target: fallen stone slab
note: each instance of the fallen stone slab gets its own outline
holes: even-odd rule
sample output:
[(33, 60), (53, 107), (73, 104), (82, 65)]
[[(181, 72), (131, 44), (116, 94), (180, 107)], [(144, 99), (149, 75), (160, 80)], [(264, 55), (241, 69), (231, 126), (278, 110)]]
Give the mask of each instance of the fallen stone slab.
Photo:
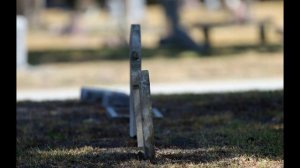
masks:
[[(84, 87), (81, 90), (80, 97), (80, 101), (85, 102), (92, 103), (96, 103), (100, 104), (106, 109), (106, 113), (108, 117), (112, 119), (123, 118), (129, 118), (129, 99), (130, 99), (128, 94), (121, 92), (113, 91), (105, 89), (90, 88)], [(158, 118), (163, 118), (163, 116), (161, 112), (156, 108), (152, 108), (153, 117)]]

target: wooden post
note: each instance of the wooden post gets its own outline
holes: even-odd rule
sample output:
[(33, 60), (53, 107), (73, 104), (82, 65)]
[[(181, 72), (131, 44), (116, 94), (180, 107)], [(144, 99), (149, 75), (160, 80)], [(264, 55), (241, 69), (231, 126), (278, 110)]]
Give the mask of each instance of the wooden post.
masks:
[(265, 27), (265, 24), (266, 23), (263, 22), (259, 23), (259, 31), (260, 43), (261, 45), (265, 45), (266, 43)]
[(137, 136), (137, 139), (138, 147), (143, 147), (143, 143), (142, 122), (142, 118), (140, 104), (139, 82), (139, 77), (138, 72), (141, 71), (141, 42), (140, 25), (133, 24), (132, 26), (131, 24), (130, 41), (130, 93), (130, 136), (132, 137)]
[(144, 150), (144, 154), (146, 159), (153, 159), (155, 155), (154, 146), (154, 132), (153, 125), (152, 106), (151, 99), (150, 86), (149, 73), (146, 69), (142, 71), (141, 70), (139, 74), (140, 78), (140, 92), (141, 102), (142, 120), (143, 132)]
[(143, 133), (143, 124), (141, 107), (140, 86), (140, 74), (139, 76), (140, 70), (136, 72), (133, 72), (132, 75), (132, 98), (133, 104), (132, 102), (133, 107), (134, 108), (132, 108), (135, 115), (136, 129), (137, 141), (138, 147), (142, 147), (144, 146)]
[(204, 40), (204, 45), (206, 49), (210, 49), (211, 45), (210, 37), (209, 34), (210, 26), (206, 25), (203, 26)]

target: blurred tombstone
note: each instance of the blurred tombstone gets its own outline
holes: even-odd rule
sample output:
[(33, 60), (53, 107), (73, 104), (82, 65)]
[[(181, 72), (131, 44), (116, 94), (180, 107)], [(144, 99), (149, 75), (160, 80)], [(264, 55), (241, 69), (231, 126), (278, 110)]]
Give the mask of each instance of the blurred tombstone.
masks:
[(27, 66), (27, 47), (26, 43), (27, 29), (27, 20), (25, 17), (21, 16), (17, 16), (17, 51), (16, 56), (17, 54), (17, 69), (19, 68), (23, 68)]
[(114, 26), (121, 26), (120, 28), (124, 29), (126, 23), (126, 19), (123, 18), (126, 18), (126, 14), (125, 1), (123, 0), (109, 0), (107, 5), (108, 5), (109, 10), (109, 14), (111, 18), (111, 20)]
[(192, 9), (192, 8), (196, 9), (200, 9), (199, 8), (201, 5), (199, 0), (186, 0), (184, 1), (183, 2), (183, 6), (186, 8)]
[(210, 10), (216, 10), (220, 8), (221, 7), (221, 3), (220, 0), (205, 0), (204, 3), (205, 7)]
[(145, 0), (129, 0), (127, 3), (127, 10), (128, 20), (129, 24), (138, 24), (144, 19), (145, 11)]
[(163, 8), (164, 6), (165, 13), (169, 22), (169, 27), (170, 33), (166, 38), (162, 39), (161, 39), (159, 43), (161, 47), (165, 47), (165, 46), (169, 47), (186, 49), (191, 50), (193, 50), (197, 52), (204, 52), (205, 48), (202, 46), (197, 45), (180, 25), (179, 11), (180, 3), (183, 1), (177, 0), (165, 0), (162, 2)]
[(84, 26), (86, 25), (81, 23), (82, 17), (84, 17), (87, 19), (92, 18), (97, 13), (99, 9), (96, 4), (96, 1), (94, 0), (76, 0), (76, 1), (70, 4), (72, 11), (70, 16), (69, 23), (67, 23), (66, 27), (62, 30), (62, 34), (75, 34), (82, 33), (86, 32), (87, 28), (87, 27)]
[(112, 29), (116, 29), (118, 36), (119, 40), (123, 42), (123, 43), (126, 42), (127, 29), (126, 10), (126, 1), (122, 0), (110, 0), (106, 2), (109, 10), (109, 14), (111, 18)]
[(97, 0), (78, 0), (75, 2), (77, 2), (75, 6), (77, 12), (78, 12), (82, 13), (84, 17), (89, 18), (95, 17), (94, 16), (99, 14), (100, 10), (100, 9), (96, 1)]
[(108, 41), (108, 45), (111, 46), (120, 46), (126, 45), (128, 44), (127, 37), (129, 36), (130, 30), (128, 29), (128, 25), (133, 24), (140, 24), (144, 18), (145, 14), (145, 9), (146, 1), (144, 0), (108, 0), (110, 1), (106, 1), (109, 12), (109, 17), (110, 15), (111, 20), (110, 24), (112, 25), (112, 29), (117, 32), (115, 34), (117, 35), (116, 39), (111, 37)]
[(42, 23), (41, 18), (41, 14), (44, 9), (46, 6), (46, 0), (17, 0), (17, 15), (22, 15), (27, 18), (28, 26), (31, 28), (36, 29), (40, 28)]
[(63, 28), (62, 33), (63, 34), (75, 34), (79, 32), (80, 32), (79, 19), (80, 21), (80, 13), (76, 11), (72, 12), (70, 17), (69, 22), (66, 26), (66, 27)]

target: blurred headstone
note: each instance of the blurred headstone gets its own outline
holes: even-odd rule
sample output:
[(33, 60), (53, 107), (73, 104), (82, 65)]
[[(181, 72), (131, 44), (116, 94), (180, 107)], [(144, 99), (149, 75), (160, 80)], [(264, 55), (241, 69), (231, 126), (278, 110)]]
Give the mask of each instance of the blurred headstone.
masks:
[(27, 32), (27, 20), (25, 17), (21, 16), (17, 16), (17, 49), (16, 53), (17, 57), (17, 68), (23, 68), (27, 66), (27, 46), (26, 42)]
[(126, 8), (126, 1), (122, 0), (110, 0), (106, 2), (108, 7), (110, 17), (111, 19), (112, 29), (114, 29), (115, 30), (121, 45), (124, 43), (126, 43), (126, 38), (128, 33), (127, 29), (127, 25)]
[(201, 5), (201, 4), (199, 0), (186, 0), (184, 1), (183, 2), (183, 7), (185, 8), (194, 9), (192, 8), (199, 10), (199, 9)]
[(129, 24), (138, 24), (143, 20), (145, 13), (145, 0), (129, 0), (127, 3), (127, 8), (128, 8), (127, 12), (128, 16), (128, 20)]
[(109, 14), (111, 18), (112, 23), (117, 26), (120, 26), (125, 27), (126, 21), (126, 5), (124, 0), (109, 0), (107, 3), (109, 10)]
[(93, 18), (99, 11), (99, 9), (97, 5), (95, 0), (76, 0), (76, 1), (70, 4), (71, 8), (72, 9), (69, 21), (69, 23), (63, 28), (61, 33), (64, 34), (75, 34), (86, 33), (88, 30), (88, 26), (87, 28), (86, 24), (82, 24), (82, 20)]
[(216, 10), (220, 8), (221, 7), (221, 3), (220, 0), (205, 0), (204, 3), (205, 7), (210, 10)]
[(28, 27), (30, 28), (37, 29), (41, 28), (42, 24), (41, 15), (46, 6), (46, 0), (17, 0), (17, 15), (21, 15), (26, 17), (28, 23)]

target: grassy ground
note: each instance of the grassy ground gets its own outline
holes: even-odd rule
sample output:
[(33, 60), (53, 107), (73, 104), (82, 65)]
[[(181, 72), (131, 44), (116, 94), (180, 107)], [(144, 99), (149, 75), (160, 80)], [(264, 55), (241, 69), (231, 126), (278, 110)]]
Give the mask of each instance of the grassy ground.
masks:
[[(219, 80), (235, 80), (254, 79), (283, 78), (283, 56), (282, 51), (268, 52), (262, 52), (255, 50), (251, 50), (232, 55), (217, 55), (209, 57), (203, 57), (191, 52), (174, 52), (161, 50), (145, 50), (141, 68), (149, 70), (150, 74), (151, 83), (197, 82)], [(50, 53), (44, 52), (44, 56), (40, 56), (36, 61), (46, 62), (43, 58), (48, 59), (48, 64), (37, 65), (25, 70), (17, 72), (17, 89), (23, 90), (28, 89), (42, 89), (66, 87), (73, 87), (79, 88), (83, 86), (92, 86), (103, 87), (113, 85), (128, 85), (129, 81), (129, 69), (128, 54), (120, 54), (110, 55), (110, 60), (104, 59), (84, 62), (85, 57), (89, 57), (89, 53), (92, 55), (99, 53), (94, 51), (88, 52), (80, 51), (68, 51), (65, 55), (69, 55), (68, 59), (73, 59), (72, 63), (49, 63), (57, 57), (63, 58), (64, 52)], [(110, 50), (102, 50), (98, 57), (104, 56), (122, 51), (115, 49), (114, 51)], [(122, 57), (118, 59), (113, 60), (114, 57)]]
[(151, 161), (143, 160), (141, 150), (136, 147), (136, 141), (128, 137), (128, 120), (108, 120), (102, 107), (98, 105), (81, 103), (76, 100), (64, 101), (34, 102), (17, 102), (17, 167), (128, 167), (283, 167), (283, 91), (271, 91), (269, 92), (250, 92), (221, 94), (189, 95), (153, 95), (153, 105), (159, 108), (165, 117), (159, 120), (154, 119), (156, 160)]

